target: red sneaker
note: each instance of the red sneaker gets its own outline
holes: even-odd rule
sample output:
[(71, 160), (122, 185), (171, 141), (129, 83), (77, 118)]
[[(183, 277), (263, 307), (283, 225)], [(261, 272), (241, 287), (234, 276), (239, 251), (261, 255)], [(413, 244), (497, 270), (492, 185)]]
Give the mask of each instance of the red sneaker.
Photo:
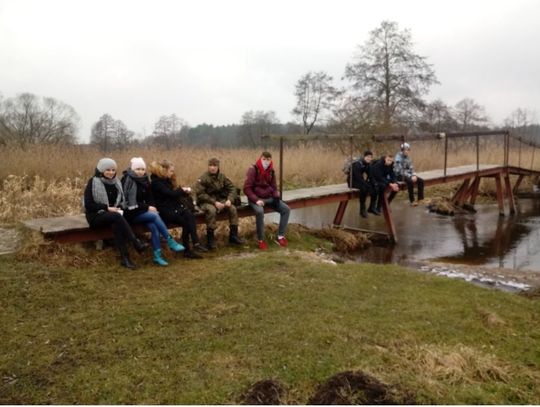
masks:
[(278, 244), (282, 247), (287, 247), (288, 243), (287, 239), (285, 237), (281, 237), (277, 239)]
[(262, 250), (266, 250), (268, 249), (268, 245), (267, 244), (264, 240), (261, 240), (257, 243), (259, 243), (259, 249)]

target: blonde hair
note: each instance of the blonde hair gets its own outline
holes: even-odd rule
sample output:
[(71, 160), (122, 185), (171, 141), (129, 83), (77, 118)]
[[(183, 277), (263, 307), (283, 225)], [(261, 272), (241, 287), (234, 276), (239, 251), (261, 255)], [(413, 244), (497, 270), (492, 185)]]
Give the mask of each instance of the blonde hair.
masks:
[(168, 175), (168, 171), (174, 164), (170, 161), (165, 159), (158, 162), (154, 161), (149, 165), (149, 170), (150, 174), (154, 175), (160, 178), (169, 179), (175, 189), (177, 186), (176, 174), (173, 174), (170, 178)]

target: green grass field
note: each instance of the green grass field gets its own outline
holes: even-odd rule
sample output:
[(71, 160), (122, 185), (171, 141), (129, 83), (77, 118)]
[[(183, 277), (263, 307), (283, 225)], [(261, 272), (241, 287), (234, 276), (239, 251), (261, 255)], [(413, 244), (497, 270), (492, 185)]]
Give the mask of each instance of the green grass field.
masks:
[(237, 403), (242, 392), (255, 381), (272, 378), (287, 386), (286, 403), (306, 403), (319, 383), (343, 370), (363, 370), (385, 383), (412, 394), (419, 403), (458, 404), (540, 404), (540, 302), (390, 265), (356, 264), (324, 264), (297, 250), (295, 241), (287, 252), (274, 247), (267, 253), (236, 252), (245, 256), (219, 255), (200, 261), (173, 260), (171, 267), (159, 268), (148, 263), (138, 270), (128, 271), (115, 264), (76, 268), (19, 261), (9, 256), (0, 257), (0, 404), (36, 404), (210, 404)]

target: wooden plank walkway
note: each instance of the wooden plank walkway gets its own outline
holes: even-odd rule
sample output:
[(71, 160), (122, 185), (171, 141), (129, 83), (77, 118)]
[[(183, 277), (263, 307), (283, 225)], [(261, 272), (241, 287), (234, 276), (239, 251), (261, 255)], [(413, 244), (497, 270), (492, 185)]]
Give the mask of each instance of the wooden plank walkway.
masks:
[[(519, 183), (523, 176), (530, 175), (540, 176), (540, 172), (514, 167), (505, 167), (494, 165), (468, 165), (448, 168), (445, 175), (443, 170), (435, 170), (422, 172), (417, 175), (423, 178), (426, 186), (465, 180), (457, 199), (462, 201), (474, 195), (473, 205), (478, 187), (480, 177), (496, 177), (498, 192), (500, 187), (500, 177), (504, 174), (516, 174), (520, 176)], [(39, 231), (46, 237), (62, 243), (73, 243), (111, 238), (112, 234), (111, 228), (99, 229), (90, 229), (83, 213), (79, 215), (34, 219), (23, 222), (28, 228)], [(340, 203), (334, 221), (337, 225), (341, 224), (342, 218), (349, 200), (358, 198), (358, 190), (350, 188), (345, 183), (284, 191), (283, 198), (292, 209), (334, 203)], [(385, 204), (384, 213), (389, 235), (396, 240), (391, 217), (391, 209)], [(238, 209), (239, 217), (254, 216), (253, 211), (247, 204), (245, 195), (242, 204)], [(138, 225), (134, 228), (137, 232), (148, 231), (143, 225)], [(197, 214), (196, 219), (199, 224), (204, 223), (204, 218), (202, 214)], [(472, 177), (479, 180), (469, 187), (469, 181)], [(218, 219), (222, 220), (226, 219), (226, 214), (219, 214)], [(502, 197), (498, 194), (499, 204), (502, 205)], [(270, 212), (271, 208), (265, 208), (265, 212)], [(167, 225), (172, 228), (177, 225)], [(507, 191), (510, 186), (506, 184)]]

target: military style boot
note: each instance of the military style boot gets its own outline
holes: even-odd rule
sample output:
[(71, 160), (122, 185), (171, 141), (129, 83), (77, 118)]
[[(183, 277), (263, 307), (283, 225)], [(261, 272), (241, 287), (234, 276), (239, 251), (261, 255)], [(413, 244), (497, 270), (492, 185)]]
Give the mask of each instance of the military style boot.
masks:
[(238, 225), (231, 225), (230, 227), (229, 242), (230, 244), (237, 245), (242, 245), (246, 242), (238, 236)]
[(215, 239), (214, 229), (207, 228), (207, 248), (210, 250), (216, 250), (217, 248), (216, 244)]

